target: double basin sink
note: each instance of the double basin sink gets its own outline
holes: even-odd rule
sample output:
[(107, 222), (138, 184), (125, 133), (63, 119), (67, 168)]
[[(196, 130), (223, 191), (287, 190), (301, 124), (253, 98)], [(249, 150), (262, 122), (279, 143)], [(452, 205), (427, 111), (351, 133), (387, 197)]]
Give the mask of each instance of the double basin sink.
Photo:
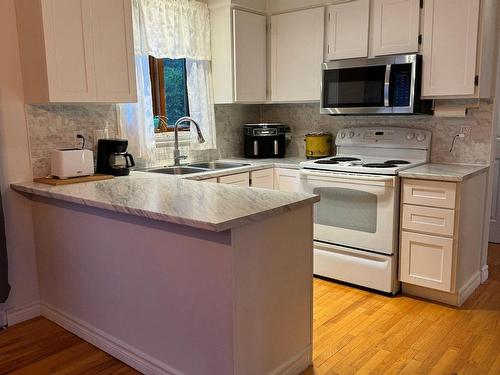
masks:
[(192, 174), (212, 171), (217, 170), (223, 170), (247, 166), (250, 164), (240, 163), (221, 162), (215, 161), (205, 162), (191, 163), (186, 165), (180, 166), (175, 166), (159, 168), (153, 168), (145, 170), (147, 172), (158, 173), (162, 174), (175, 175), (187, 175)]

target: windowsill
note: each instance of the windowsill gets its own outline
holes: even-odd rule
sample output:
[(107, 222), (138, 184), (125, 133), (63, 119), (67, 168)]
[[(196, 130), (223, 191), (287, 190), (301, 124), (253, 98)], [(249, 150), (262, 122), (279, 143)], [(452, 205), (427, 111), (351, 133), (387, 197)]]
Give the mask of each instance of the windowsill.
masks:
[[(173, 147), (174, 143), (174, 132), (166, 132), (162, 133), (155, 133), (156, 146), (157, 148), (164, 147)], [(180, 146), (188, 146), (190, 143), (190, 131), (181, 131), (178, 133), (179, 143)]]

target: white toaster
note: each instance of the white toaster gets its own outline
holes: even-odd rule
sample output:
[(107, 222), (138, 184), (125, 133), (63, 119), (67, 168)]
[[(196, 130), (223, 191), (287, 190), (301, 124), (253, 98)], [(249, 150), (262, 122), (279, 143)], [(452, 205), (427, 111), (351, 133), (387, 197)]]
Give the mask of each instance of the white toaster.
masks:
[(94, 167), (93, 152), (85, 149), (58, 149), (56, 150), (52, 150), (51, 157), (51, 175), (63, 179), (94, 175)]

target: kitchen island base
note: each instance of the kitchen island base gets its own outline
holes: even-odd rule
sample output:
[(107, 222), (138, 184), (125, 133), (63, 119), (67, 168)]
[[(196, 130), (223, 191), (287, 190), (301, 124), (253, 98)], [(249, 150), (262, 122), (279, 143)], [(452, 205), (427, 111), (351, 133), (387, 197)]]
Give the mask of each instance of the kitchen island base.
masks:
[(53, 321), (145, 374), (298, 374), (311, 364), (312, 336), (312, 205), (306, 205), (221, 232), (214, 232), (41, 197), (32, 197), (37, 247), (42, 315)]

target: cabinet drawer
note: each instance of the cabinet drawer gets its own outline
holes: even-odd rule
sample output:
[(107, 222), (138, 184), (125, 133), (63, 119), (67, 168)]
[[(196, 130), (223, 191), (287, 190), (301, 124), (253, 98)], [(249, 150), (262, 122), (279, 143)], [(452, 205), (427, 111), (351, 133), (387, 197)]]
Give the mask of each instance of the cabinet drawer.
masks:
[(250, 176), (248, 172), (244, 173), (243, 173), (219, 177), (219, 183), (228, 184), (246, 187), (249, 187), (249, 178)]
[(441, 291), (452, 292), (453, 251), (453, 240), (454, 239), (407, 232), (403, 231), (401, 236), (400, 257), (400, 281)]
[(422, 180), (404, 179), (403, 184), (403, 203), (408, 204), (454, 209), (455, 208), (456, 194), (456, 183)]
[(438, 208), (410, 205), (404, 204), (402, 212), (402, 228), (407, 230), (424, 232), (434, 234), (448, 236), (452, 236), (454, 232), (455, 212), (454, 210)]
[(218, 179), (216, 178), (210, 178), (201, 180), (200, 181), (204, 182), (208, 182), (217, 183), (218, 181)]
[(274, 173), (273, 168), (269, 168), (269, 169), (260, 170), (251, 172), (251, 186), (254, 187), (261, 188), (274, 189)]

